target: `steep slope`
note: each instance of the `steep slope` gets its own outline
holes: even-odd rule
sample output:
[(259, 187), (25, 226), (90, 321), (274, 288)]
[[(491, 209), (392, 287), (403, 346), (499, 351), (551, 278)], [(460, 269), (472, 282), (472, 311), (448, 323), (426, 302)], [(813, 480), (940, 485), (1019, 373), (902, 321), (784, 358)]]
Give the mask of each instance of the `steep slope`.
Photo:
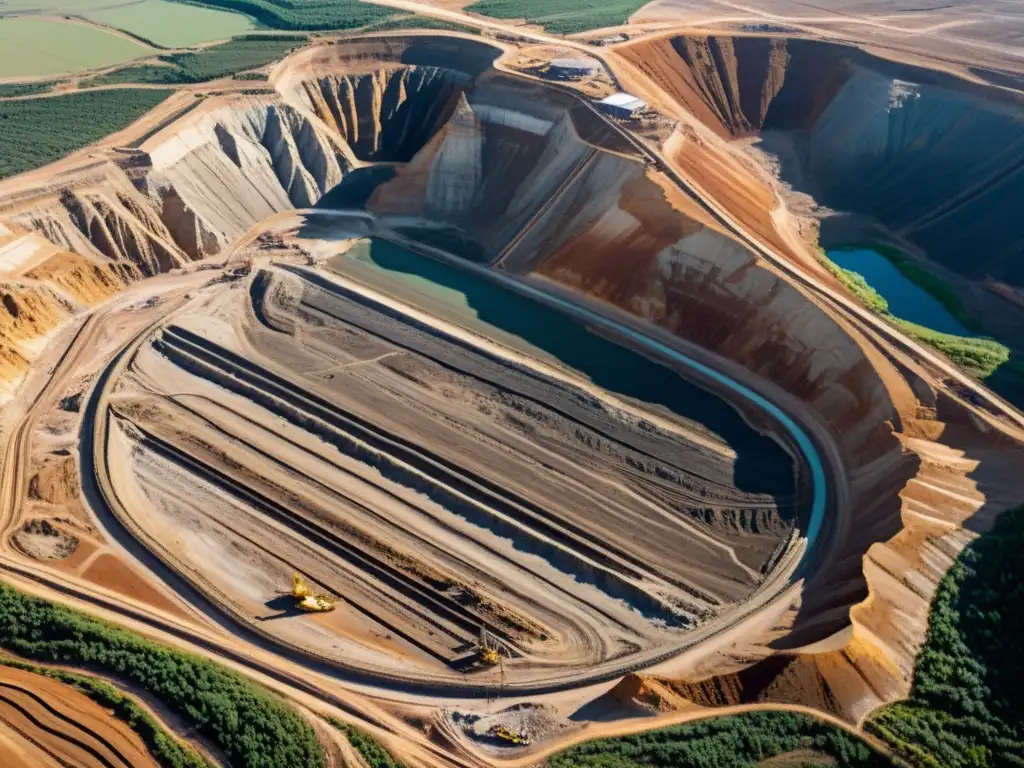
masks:
[(0, 221), (0, 394), (9, 395), (26, 372), (42, 346), (41, 341), (68, 319), (84, 309), (109, 297), (140, 276), (139, 267), (127, 260), (98, 260), (90, 256), (62, 250), (40, 235), (13, 224)]
[(781, 178), (829, 208), (868, 217), (924, 249), (931, 258), (971, 278), (990, 277), (1024, 285), (1024, 268), (1014, 203), (1024, 195), (1024, 97), (1008, 90), (977, 85), (943, 73), (881, 59), (851, 47), (815, 41), (760, 37), (684, 37), (664, 38), (616, 48), (616, 52), (656, 80), (680, 104), (725, 139), (759, 133), (762, 147), (779, 158)]
[(274, 98), (247, 97), (223, 101), (154, 136), (142, 147), (152, 158), (152, 167), (139, 184), (148, 194), (178, 247), (192, 259), (215, 255), (259, 221), (277, 212), (314, 205), (326, 190), (338, 184), (351, 165), (345, 157), (343, 146), (318, 124)]

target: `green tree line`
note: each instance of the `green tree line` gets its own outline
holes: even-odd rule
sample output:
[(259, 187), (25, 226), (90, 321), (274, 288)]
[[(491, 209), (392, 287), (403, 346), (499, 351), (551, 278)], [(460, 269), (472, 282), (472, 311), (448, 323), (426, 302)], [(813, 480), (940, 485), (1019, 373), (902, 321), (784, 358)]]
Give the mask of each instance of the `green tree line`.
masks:
[(798, 713), (775, 711), (754, 711), (741, 714), (711, 718), (622, 737), (583, 742), (549, 758), (550, 768), (745, 768), (764, 760), (791, 752), (809, 750), (819, 754), (838, 768), (889, 768), (891, 763), (867, 744), (839, 728)]

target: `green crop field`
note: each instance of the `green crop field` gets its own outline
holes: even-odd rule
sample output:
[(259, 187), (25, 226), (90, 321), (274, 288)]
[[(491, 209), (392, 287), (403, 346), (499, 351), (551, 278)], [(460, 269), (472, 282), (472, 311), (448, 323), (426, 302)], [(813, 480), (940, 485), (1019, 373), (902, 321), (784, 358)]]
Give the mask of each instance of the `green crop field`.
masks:
[(282, 58), (292, 50), (308, 41), (305, 36), (278, 36), (242, 37), (223, 44), (203, 49), (193, 53), (173, 54), (159, 57), (167, 66), (144, 65), (127, 67), (108, 73), (90, 81), (89, 85), (121, 84), (125, 83), (174, 84), (203, 82), (259, 67)]
[(267, 27), (275, 29), (300, 30), (353, 29), (380, 22), (395, 15), (394, 9), (361, 2), (357, 0), (201, 0), (202, 5), (246, 14)]
[(57, 81), (37, 81), (28, 83), (20, 83), (0, 84), (0, 98), (18, 97), (42, 93), (51, 90)]
[(102, 10), (91, 11), (86, 14), (89, 19), (123, 30), (151, 41), (158, 45), (171, 48), (189, 46), (201, 43), (227, 39), (253, 29), (254, 25), (251, 20), (240, 14), (161, 0), (145, 0), (140, 3)]
[(20, 17), (0, 19), (0, 77), (20, 77), (68, 73), (92, 68), (112, 65), (151, 54), (153, 49), (136, 41), (83, 24)]
[(166, 98), (172, 92), (165, 90), (134, 90), (127, 89), (79, 93), (31, 100), (0, 102), (0, 179), (47, 164), (125, 127)]
[(478, 0), (464, 10), (500, 19), (513, 19), (524, 18), (529, 22), (541, 25), (549, 32), (560, 34), (569, 34), (624, 24), (630, 16), (646, 4), (649, 0)]

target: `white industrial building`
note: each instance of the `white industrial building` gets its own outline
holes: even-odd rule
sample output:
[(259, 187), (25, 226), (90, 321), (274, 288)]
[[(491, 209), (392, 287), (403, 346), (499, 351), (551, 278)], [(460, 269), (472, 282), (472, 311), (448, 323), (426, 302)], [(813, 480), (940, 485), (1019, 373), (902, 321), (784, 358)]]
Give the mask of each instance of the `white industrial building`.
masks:
[(642, 100), (630, 94), (619, 92), (605, 98), (597, 102), (597, 106), (600, 110), (617, 118), (626, 119), (632, 118), (646, 108), (646, 103)]

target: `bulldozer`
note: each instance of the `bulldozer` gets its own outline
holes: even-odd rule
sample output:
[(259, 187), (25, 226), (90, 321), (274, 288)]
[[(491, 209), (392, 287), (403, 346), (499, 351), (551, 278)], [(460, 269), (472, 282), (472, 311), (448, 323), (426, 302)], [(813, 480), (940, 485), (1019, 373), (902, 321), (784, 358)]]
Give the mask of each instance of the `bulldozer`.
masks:
[(297, 606), (300, 610), (311, 613), (332, 611), (335, 607), (334, 599), (328, 595), (322, 594), (314, 595), (311, 589), (300, 574), (294, 572), (293, 577), (292, 596), (298, 601)]

